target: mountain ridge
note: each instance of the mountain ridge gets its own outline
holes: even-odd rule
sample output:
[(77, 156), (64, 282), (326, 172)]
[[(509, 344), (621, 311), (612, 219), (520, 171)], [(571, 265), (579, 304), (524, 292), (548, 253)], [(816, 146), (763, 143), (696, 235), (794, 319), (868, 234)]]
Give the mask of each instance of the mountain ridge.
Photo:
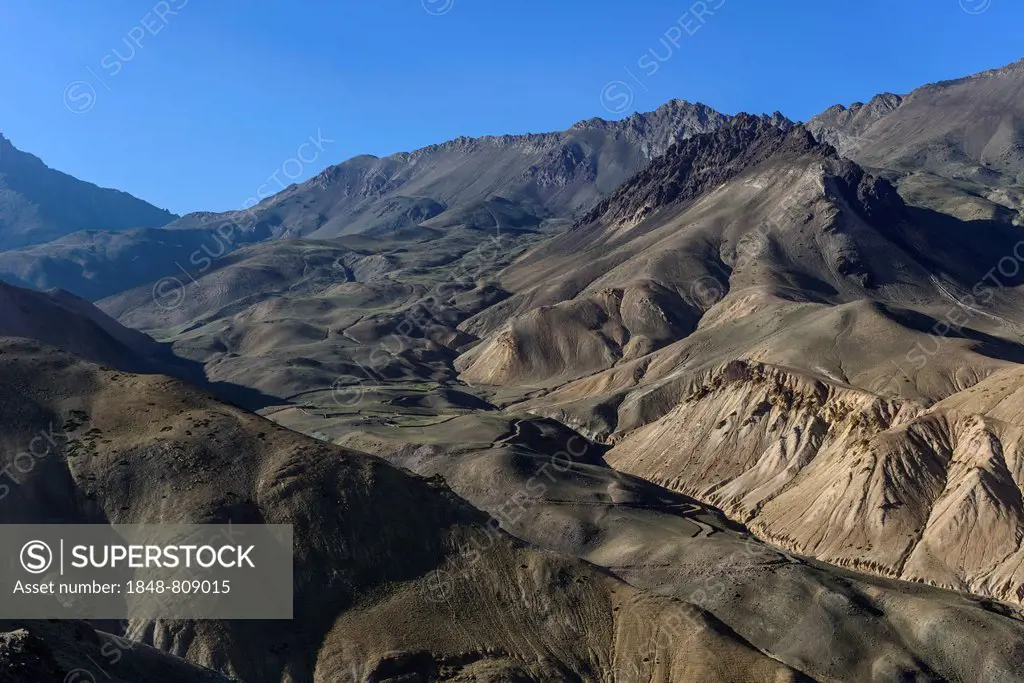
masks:
[[(962, 177), (988, 148), (1015, 165), (1013, 120), (1024, 108), (1014, 68), (993, 75), (827, 109), (821, 121), (798, 125), (779, 115), (725, 115), (681, 100), (619, 122), (593, 118), (558, 133), (456, 140), (388, 157), (357, 156), (244, 212), (189, 214), (170, 230), (130, 231), (120, 240), (78, 233), (61, 239), (62, 256), (99, 283), (153, 246), (184, 264), (170, 293), (143, 283), (91, 305), (59, 290), (41, 294), (0, 285), (10, 339), (0, 339), (0, 379), (16, 390), (0, 395), (5, 458), (50, 421), (65, 425), (67, 446), (27, 473), (0, 514), (9, 521), (97, 516), (120, 524), (219, 521), (235, 513), (296, 525), (295, 622), (136, 621), (125, 629), (128, 637), (253, 683), (355, 680), (538, 681), (1012, 681), (1024, 667), (1024, 316), (1024, 244), (1013, 221), (975, 208), (1012, 200), (1016, 180), (1004, 169)], [(99, 366), (67, 354), (93, 352), (80, 330), (97, 340), (94, 362), (156, 343), (181, 363), (179, 379)], [(895, 156), (867, 164), (891, 137), (902, 145)], [(222, 397), (247, 396), (249, 413), (195, 387), (208, 387)], [(979, 200), (964, 216), (948, 209), (973, 192)], [(924, 182), (945, 204), (922, 202)], [(159, 273), (146, 261), (132, 278)], [(24, 280), (39, 271), (15, 262)]]
[(811, 118), (806, 125), (819, 138), (837, 147), (840, 153), (895, 182), (909, 203), (952, 215), (965, 220), (997, 220), (1016, 225), (1024, 224), (1024, 65), (1024, 59), (1011, 64), (964, 77), (923, 85), (902, 96), (885, 93), (873, 97), (867, 104), (836, 105)]
[[(537, 226), (549, 220), (566, 219), (591, 206), (679, 139), (724, 125), (731, 118), (703, 105), (676, 99), (651, 112), (635, 114), (619, 121), (582, 120), (566, 131), (472, 138), (464, 137), (381, 158), (363, 154), (328, 168), (303, 183), (290, 186), (246, 210), (226, 212), (193, 212), (157, 229), (131, 231), (122, 235), (74, 233), (51, 242), (0, 254), (0, 275), (42, 289), (58, 287), (98, 300), (180, 270), (174, 262), (205, 245), (213, 252), (271, 239), (305, 237), (322, 240), (353, 234), (387, 235), (428, 222), (461, 222), (470, 215), (470, 227), (491, 232), (506, 222)], [(521, 216), (495, 215), (491, 203), (500, 200)], [(761, 117), (784, 127), (792, 124), (778, 113)], [(161, 242), (174, 245), (172, 249), (160, 248)]]
[(9, 139), (0, 134), (0, 251), (48, 241), (76, 231), (90, 228), (116, 230), (166, 225), (178, 217), (174, 213), (156, 207), (121, 190), (105, 188), (49, 167), (37, 156), (17, 149)]

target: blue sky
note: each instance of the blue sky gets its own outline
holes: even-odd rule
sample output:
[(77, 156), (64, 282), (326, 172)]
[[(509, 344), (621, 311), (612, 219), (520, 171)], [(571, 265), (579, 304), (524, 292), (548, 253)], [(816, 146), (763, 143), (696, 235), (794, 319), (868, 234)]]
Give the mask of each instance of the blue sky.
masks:
[(176, 212), (238, 208), (269, 178), (303, 180), (327, 166), (360, 153), (386, 155), (458, 136), (556, 130), (593, 115), (616, 119), (633, 110), (648, 111), (673, 97), (699, 101), (725, 112), (778, 110), (800, 120), (832, 104), (865, 100), (878, 91), (906, 92), (917, 85), (1003, 65), (1023, 57), (1024, 4), (1017, 0), (786, 0), (681, 0), (305, 0), (301, 2), (221, 0), (103, 0), (0, 0), (0, 132), (51, 166), (98, 184), (121, 189)]

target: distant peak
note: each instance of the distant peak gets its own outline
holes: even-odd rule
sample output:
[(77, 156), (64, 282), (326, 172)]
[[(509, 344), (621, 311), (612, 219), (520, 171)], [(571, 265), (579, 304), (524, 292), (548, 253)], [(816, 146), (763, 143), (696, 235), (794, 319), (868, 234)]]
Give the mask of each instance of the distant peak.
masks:
[(655, 112), (670, 110), (685, 110), (700, 109), (707, 110), (711, 108), (701, 103), (692, 103), (685, 99), (673, 98), (657, 108), (656, 108)]
[(905, 98), (901, 95), (889, 92), (884, 92), (876, 95), (868, 102), (866, 106), (874, 108), (894, 109), (902, 104)]
[(740, 113), (718, 130), (694, 136), (672, 145), (668, 150), (592, 210), (578, 225), (590, 223), (600, 219), (616, 221), (640, 219), (659, 208), (688, 201), (776, 154), (802, 155), (810, 152), (828, 156), (836, 154), (831, 147), (818, 143), (807, 129), (800, 125), (781, 127), (772, 123), (771, 117)]
[(652, 111), (642, 112), (635, 112), (621, 119), (610, 120), (599, 117), (594, 117), (580, 121), (572, 125), (569, 130), (576, 130), (596, 128), (606, 128), (627, 125), (632, 121), (644, 120), (652, 118), (657, 118), (679, 113), (692, 114), (704, 117), (709, 116), (722, 117), (726, 116), (711, 107), (702, 103), (693, 103), (683, 99), (672, 99)]
[(832, 122), (867, 116), (873, 119), (879, 118), (893, 111), (902, 106), (906, 98), (904, 96), (889, 92), (884, 92), (875, 95), (866, 103), (859, 101), (852, 102), (848, 105), (835, 104), (814, 117), (808, 122), (816, 131), (820, 131), (822, 125), (833, 125)]
[(944, 80), (922, 86), (917, 90), (926, 91), (944, 89), (959, 84), (983, 79), (994, 78), (1000, 78), (1009, 76), (1018, 77), (1024, 74), (1024, 58), (1001, 67), (986, 70), (959, 78)]
[(998, 73), (1008, 73), (1024, 71), (1024, 58), (1022, 58), (1004, 66), (980, 72), (975, 76), (983, 76)]

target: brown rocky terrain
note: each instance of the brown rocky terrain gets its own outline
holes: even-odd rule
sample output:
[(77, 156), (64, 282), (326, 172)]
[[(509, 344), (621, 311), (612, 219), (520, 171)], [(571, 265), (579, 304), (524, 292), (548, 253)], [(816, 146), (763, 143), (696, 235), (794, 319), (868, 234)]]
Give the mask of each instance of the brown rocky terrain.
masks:
[[(26, 472), (0, 506), (0, 522), (223, 523), (231, 521), (294, 524), (296, 539), (295, 622), (132, 621), (127, 636), (246, 681), (328, 681), (417, 675), (448, 680), (484, 680), (582, 678), (653, 660), (662, 680), (801, 680), (801, 675), (758, 651), (706, 612), (673, 598), (648, 595), (575, 559), (537, 551), (488, 524), (487, 517), (451, 493), (442, 483), (410, 476), (373, 457), (310, 440), (164, 377), (134, 375), (98, 367), (32, 342), (7, 341), (0, 356), (0, 374), (9, 390), (0, 401), (3, 452), (14, 452), (47, 425), (58, 425), (63, 447)], [(73, 653), (63, 653), (52, 666), (62, 675)], [(44, 629), (31, 626), (50, 647), (61, 647)]]
[[(467, 214), (477, 214), (472, 224), (496, 223), (509, 227), (535, 227), (548, 218), (565, 218), (586, 210), (668, 148), (674, 141), (718, 128), (731, 119), (707, 106), (675, 99), (652, 112), (635, 114), (621, 121), (586, 120), (558, 132), (459, 139), (381, 158), (363, 155), (331, 167), (304, 183), (291, 185), (276, 194), (251, 198), (243, 210), (222, 213), (198, 212), (176, 219), (163, 229), (106, 231), (103, 224), (82, 225), (79, 233), (54, 235), (46, 243), (0, 253), (0, 278), (41, 289), (60, 288), (95, 301), (164, 277), (197, 278), (208, 270), (208, 262), (244, 245), (280, 238), (310, 237), (318, 239), (357, 234), (383, 236), (426, 223), (444, 224), (461, 223)], [(778, 113), (763, 118), (784, 126), (791, 123)], [(124, 228), (155, 225), (141, 222)]]
[[(1015, 232), (998, 223), (986, 224), (987, 241), (980, 243), (965, 227), (910, 211), (886, 180), (873, 177), (798, 127), (787, 132), (743, 118), (721, 132), (688, 140), (632, 180), (572, 230), (538, 246), (503, 272), (498, 284), (513, 296), (465, 321), (459, 328), (486, 340), (456, 361), (465, 382), (548, 386), (621, 365), (646, 357), (633, 371), (685, 355), (693, 364), (739, 353), (800, 368), (864, 387), (893, 372), (892, 360), (904, 365), (922, 396), (938, 399), (949, 386), (957, 387), (954, 367), (966, 360), (968, 375), (1020, 357), (1019, 348), (1005, 329), (1021, 316), (1007, 290), (1019, 283), (1019, 274), (996, 280), (997, 285), (979, 284), (1016, 242)], [(960, 320), (955, 339), (922, 365), (904, 358), (922, 336), (940, 337), (944, 319)], [(894, 343), (871, 348), (843, 346), (847, 334), (883, 335)], [(973, 290), (989, 304), (981, 314), (962, 294)], [(947, 351), (966, 346), (975, 351), (946, 362)]]
[[(141, 241), (68, 235), (54, 253), (108, 296), (94, 306), (69, 294), (0, 287), (0, 334), (14, 336), (0, 344), (0, 452), (6, 459), (48, 424), (62, 425), (60, 452), (38, 463), (0, 505), (0, 522), (284, 522), (297, 529), (294, 622), (135, 621), (118, 631), (138, 647), (115, 675), (127, 680), (143, 669), (182, 680), (305, 681), (1018, 681), (1024, 661), (1024, 414), (1024, 315), (1019, 224), (1021, 67), (1017, 65), (827, 111), (802, 126), (777, 116), (727, 116), (683, 101), (617, 122), (587, 120), (562, 133), (458, 140), (383, 159), (360, 156), (263, 202), (250, 214), (193, 214), (165, 230), (133, 232)], [(59, 678), (106, 636), (85, 625), (0, 624), (0, 661)], [(210, 231), (231, 224), (245, 235), (166, 287), (137, 271), (119, 284), (102, 274), (161, 244), (176, 259)], [(38, 286), (49, 267), (10, 251), (5, 262)]]
[[(1014, 426), (993, 426), (987, 409), (971, 400), (999, 377), (1012, 389), (1021, 349), (1012, 296), (1014, 277), (979, 289), (975, 273), (1012, 251), (1014, 235), (995, 224), (987, 226), (989, 255), (979, 257), (975, 234), (909, 210), (887, 182), (870, 176), (798, 128), (786, 132), (741, 119), (722, 131), (686, 140), (633, 179), (571, 230), (522, 257), (504, 272), (499, 283), (513, 295), (460, 326), (485, 340), (455, 362), (469, 384), (535, 386), (543, 391), (516, 407), (560, 420), (614, 446), (606, 456), (611, 466), (710, 503), (782, 547), (844, 566), (1020, 602), (1024, 593), (1015, 577), (1021, 534)], [(972, 305), (972, 295), (947, 296), (972, 290), (990, 303), (985, 309)]]
[(99, 632), (85, 622), (31, 621), (20, 622), (5, 620), (0, 622), (0, 679), (4, 683), (39, 683), (43, 682), (86, 683), (100, 679), (117, 683), (134, 683), (143, 680), (159, 683), (230, 683), (232, 679), (214, 671), (200, 667), (151, 647), (122, 638)]
[[(494, 449), (451, 451), (376, 447), (394, 462), (417, 468), (425, 475), (442, 473), (460, 493), (492, 512), (494, 522), (436, 478), (420, 479), (369, 455), (303, 437), (175, 381), (102, 368), (28, 341), (4, 341), (0, 377), (13, 390), (0, 403), (5, 454), (50, 425), (58, 426), (60, 448), (39, 461), (0, 504), (0, 519), (7, 524), (26, 521), (142, 523), (293, 523), (297, 537), (294, 622), (132, 621), (124, 632), (141, 649), (109, 667), (128, 681), (134, 666), (179, 667), (180, 680), (217, 680), (173, 662), (144, 664), (147, 644), (243, 681), (365, 681), (415, 675), (429, 680), (604, 680), (606, 676), (655, 681), (839, 680), (850, 676), (917, 676), (921, 680), (965, 679), (983, 670), (993, 681), (1007, 678), (1022, 662), (1024, 627), (1011, 610), (922, 586), (920, 589), (841, 572), (764, 546), (714, 509), (614, 471), (601, 463), (596, 448), (552, 423), (523, 422)], [(78, 653), (60, 640), (68, 636), (30, 621), (9, 632), (22, 653), (27, 637), (40, 663), (62, 676), (78, 665)], [(957, 640), (968, 629), (985, 629), (998, 637), (966, 643)]]
[(1024, 105), (1021, 94), (1024, 81), (1024, 61), (959, 79), (926, 85), (906, 95), (880, 94), (866, 104), (836, 105), (808, 121), (807, 126), (818, 138), (833, 144), (844, 155), (865, 166), (885, 172), (897, 182), (908, 201), (941, 210), (966, 220), (998, 220), (1019, 224), (1024, 166), (1024, 129), (1019, 115)]
[[(959, 486), (953, 446), (964, 426), (930, 429), (927, 444), (909, 424), (929, 424), (931, 406), (1021, 362), (1024, 355), (1016, 330), (1021, 314), (1013, 293), (1019, 274), (986, 276), (1014, 248), (1016, 233), (1000, 221), (969, 225), (950, 217), (908, 206), (886, 180), (867, 172), (800, 128), (776, 127), (763, 118), (740, 116), (720, 129), (681, 141), (561, 234), (519, 232), (515, 246), (450, 290), (444, 305), (411, 315), (458, 262), (481, 232), (472, 222), (441, 239), (419, 234), (437, 252), (420, 250), (413, 261), (399, 238), (394, 249), (365, 249), (365, 242), (298, 243), (244, 250), (202, 277), (193, 299), (169, 312), (147, 300), (143, 289), (102, 304), (122, 320), (172, 339), (178, 352), (206, 365), (208, 375), (297, 403), (326, 423), (298, 421), (308, 433), (332, 435), (335, 422), (359, 428), (386, 426), (414, 438), (441, 423), (507, 404), (555, 418), (615, 447), (608, 456), (612, 465), (716, 505), (783, 547), (846, 566), (1018, 602), (1016, 582), (988, 578), (1016, 548), (1016, 514), (995, 505), (1006, 522), (999, 548), (974, 567), (957, 560), (972, 537), (969, 525), (959, 526), (938, 557), (913, 550), (930, 536), (931, 510)], [(879, 101), (862, 116), (879, 117), (892, 108)], [(996, 498), (1005, 502), (1020, 498), (1014, 485)], [(839, 521), (830, 517), (836, 505), (853, 511)], [(790, 387), (772, 399), (763, 385)], [(739, 367), (743, 378), (722, 384)]]
[(858, 568), (908, 580), (926, 582), (1018, 603), (1024, 599), (1019, 573), (1021, 501), (1018, 420), (998, 407), (1020, 386), (1017, 368), (998, 372), (978, 384), (928, 408), (918, 403), (891, 399), (766, 365), (734, 362), (715, 371), (692, 377), (675, 407), (662, 418), (619, 437), (607, 457), (610, 465), (723, 507), (728, 514), (779, 545), (842, 566)]

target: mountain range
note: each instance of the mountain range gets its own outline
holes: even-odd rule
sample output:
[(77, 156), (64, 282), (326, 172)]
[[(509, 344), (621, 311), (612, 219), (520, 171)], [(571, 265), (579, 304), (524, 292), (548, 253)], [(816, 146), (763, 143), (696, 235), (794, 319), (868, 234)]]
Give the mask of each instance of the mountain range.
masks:
[(296, 529), (294, 622), (135, 620), (108, 636), (104, 624), (0, 622), (0, 681), (59, 680), (111, 636), (138, 644), (114, 679), (289, 683), (349, 681), (1017, 681), (1024, 663), (1024, 372), (1024, 253), (1019, 232), (1024, 188), (1024, 61), (1003, 68), (824, 111), (802, 125), (776, 115), (726, 114), (681, 100), (613, 123), (594, 118), (557, 133), (457, 140), (386, 158), (356, 157), (243, 211), (142, 222), (125, 207), (111, 224), (19, 223), (0, 258), (0, 455), (8, 461), (48, 423), (62, 426), (61, 452), (30, 471), (0, 511), (3, 523), (288, 523)]
[(164, 226), (178, 217), (119, 190), (102, 188), (47, 167), (39, 158), (19, 150), (0, 133), (0, 250), (5, 251), (19, 247), (51, 241), (78, 231), (93, 229), (116, 230)]
[[(652, 112), (613, 122), (596, 119), (581, 122), (564, 132), (461, 139), (383, 158), (363, 155), (329, 168), (304, 183), (294, 185), (248, 209), (218, 214), (201, 212), (156, 224), (111, 225), (107, 230), (64, 232), (48, 243), (0, 253), (0, 276), (12, 282), (41, 289), (60, 288), (96, 300), (183, 270), (192, 273), (205, 272), (206, 262), (243, 245), (279, 238), (332, 238), (350, 234), (382, 235), (424, 224), (469, 224), (485, 231), (537, 225), (545, 219), (569, 217), (587, 208), (669, 147), (675, 140), (715, 129), (730, 119), (706, 106), (675, 100)], [(778, 113), (770, 118), (785, 126), (790, 123)]]

